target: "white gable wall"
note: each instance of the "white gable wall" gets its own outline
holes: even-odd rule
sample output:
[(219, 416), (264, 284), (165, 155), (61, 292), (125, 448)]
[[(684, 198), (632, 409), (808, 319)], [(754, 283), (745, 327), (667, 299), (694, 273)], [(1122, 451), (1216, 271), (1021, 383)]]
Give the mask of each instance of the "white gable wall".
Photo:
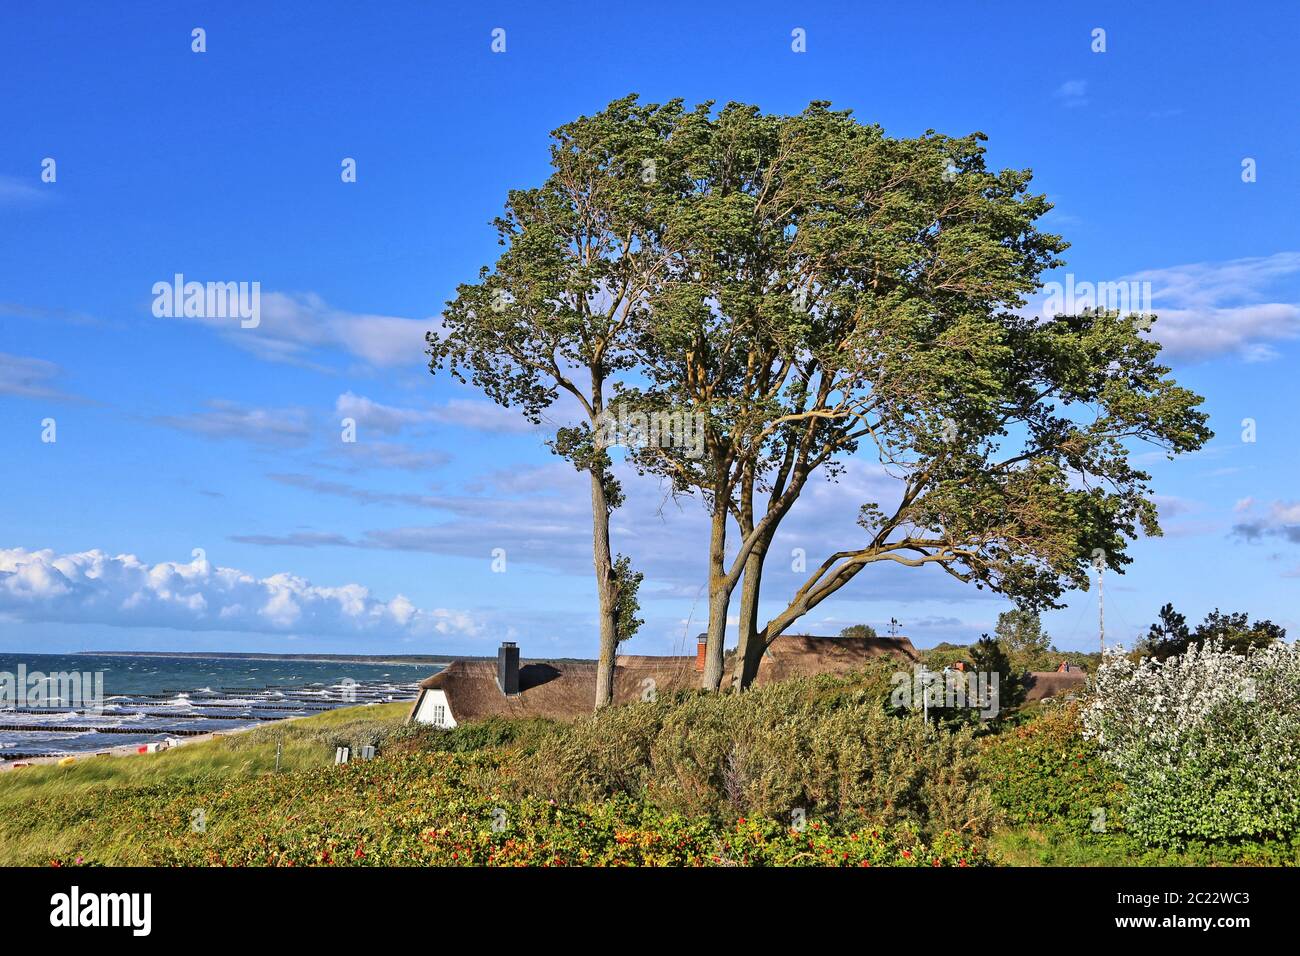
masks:
[(444, 690), (430, 689), (424, 691), (418, 708), (414, 717), (414, 722), (434, 725), (443, 728), (454, 728), (457, 724), (450, 710)]

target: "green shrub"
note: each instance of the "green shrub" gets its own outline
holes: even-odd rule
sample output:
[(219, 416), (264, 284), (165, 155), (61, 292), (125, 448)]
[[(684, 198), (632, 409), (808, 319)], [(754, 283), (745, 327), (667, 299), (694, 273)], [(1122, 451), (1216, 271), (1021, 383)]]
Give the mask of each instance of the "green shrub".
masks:
[[(481, 753), (399, 753), (379, 760), (244, 780), (235, 786), (173, 793), (161, 788), (113, 801), (112, 827), (132, 837), (104, 854), (82, 847), (52, 861), (57, 865), (82, 864), (344, 866), (385, 865), (489, 866), (971, 866), (989, 862), (980, 840), (943, 831), (926, 840), (913, 828), (850, 827), (813, 819), (799, 829), (761, 818), (721, 820), (670, 813), (624, 798), (565, 806), (534, 798), (506, 800), (498, 790), (501, 755)], [(207, 828), (198, 833), (190, 824), (195, 806), (211, 808)]]
[(1085, 732), (1128, 790), (1125, 818), (1128, 830), (1148, 844), (1179, 847), (1194, 841), (1292, 841), (1300, 832), (1300, 647), (1279, 643), (1238, 654), (1209, 642), (1163, 661), (1110, 657), (1099, 671), (1096, 693), (1083, 711)]
[(619, 795), (637, 796), (646, 788), (651, 748), (661, 732), (665, 718), (679, 698), (664, 696), (655, 701), (609, 708), (593, 718), (560, 727), (540, 740), (535, 752), (527, 759), (520, 762), (517, 776), (519, 792), (561, 802), (586, 802)]
[(1106, 833), (1123, 829), (1120, 811), (1124, 787), (1101, 760), (1096, 745), (1084, 739), (1077, 703), (1045, 705), (1023, 724), (984, 740), (979, 760), (981, 778), (991, 787), (993, 800), (1011, 824), (1056, 827), (1074, 833), (1092, 833), (1103, 826)]
[(661, 811), (719, 819), (753, 815), (788, 822), (794, 811), (892, 826), (909, 825), (924, 833), (951, 831), (987, 834), (995, 815), (987, 792), (977, 780), (973, 732), (928, 728), (918, 716), (887, 714), (888, 681), (874, 674), (867, 686), (853, 679), (827, 678), (789, 681), (737, 695), (686, 694), (612, 709), (546, 738), (516, 773), (520, 793), (573, 804), (619, 796), (644, 800)]
[(560, 726), (556, 721), (539, 718), (513, 719), (495, 717), (447, 729), (424, 724), (413, 723), (390, 729), (380, 740), (381, 746), (387, 750), (403, 752), (471, 752), (489, 749), (511, 747), (526, 751), (535, 748), (539, 741)]

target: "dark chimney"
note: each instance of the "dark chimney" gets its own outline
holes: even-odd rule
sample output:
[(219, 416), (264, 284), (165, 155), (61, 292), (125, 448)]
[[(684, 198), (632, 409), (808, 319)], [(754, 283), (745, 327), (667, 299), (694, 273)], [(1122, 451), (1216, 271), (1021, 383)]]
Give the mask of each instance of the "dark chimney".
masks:
[(695, 664), (695, 670), (702, 673), (705, 669), (707, 656), (707, 633), (701, 633), (697, 639), (697, 652)]
[(499, 689), (507, 696), (513, 696), (519, 694), (519, 650), (515, 642), (503, 641), (498, 651), (497, 672), (497, 681)]

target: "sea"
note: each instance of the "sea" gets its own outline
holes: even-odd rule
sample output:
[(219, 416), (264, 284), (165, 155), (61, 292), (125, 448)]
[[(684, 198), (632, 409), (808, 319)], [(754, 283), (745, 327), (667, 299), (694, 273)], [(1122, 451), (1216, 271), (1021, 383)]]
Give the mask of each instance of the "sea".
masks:
[[(226, 657), (14, 654), (0, 654), (0, 761), (42, 756), (89, 753), (125, 745), (135, 745), (232, 730), (341, 707), (414, 700), (420, 681), (442, 668), (438, 664)], [(50, 675), (86, 674), (80, 697), (73, 690), (77, 684)], [(16, 695), (20, 675), (25, 675), (23, 697)], [(91, 690), (102, 681), (102, 699), (96, 699)], [(34, 692), (44, 676), (43, 694)]]

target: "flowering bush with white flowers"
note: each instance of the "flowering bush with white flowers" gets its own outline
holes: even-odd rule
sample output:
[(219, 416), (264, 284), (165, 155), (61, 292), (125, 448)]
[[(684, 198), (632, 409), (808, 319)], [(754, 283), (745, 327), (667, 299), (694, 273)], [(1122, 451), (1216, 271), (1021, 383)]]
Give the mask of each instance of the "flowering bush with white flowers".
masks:
[(1163, 662), (1145, 657), (1138, 663), (1118, 654), (1109, 655), (1097, 673), (1095, 693), (1083, 711), (1084, 735), (1098, 744), (1103, 759), (1115, 767), (1129, 794), (1124, 816), (1128, 831), (1151, 844), (1180, 846), (1192, 840), (1209, 841), (1275, 839), (1294, 840), (1300, 833), (1300, 646), (1280, 642), (1241, 656), (1209, 642)]

